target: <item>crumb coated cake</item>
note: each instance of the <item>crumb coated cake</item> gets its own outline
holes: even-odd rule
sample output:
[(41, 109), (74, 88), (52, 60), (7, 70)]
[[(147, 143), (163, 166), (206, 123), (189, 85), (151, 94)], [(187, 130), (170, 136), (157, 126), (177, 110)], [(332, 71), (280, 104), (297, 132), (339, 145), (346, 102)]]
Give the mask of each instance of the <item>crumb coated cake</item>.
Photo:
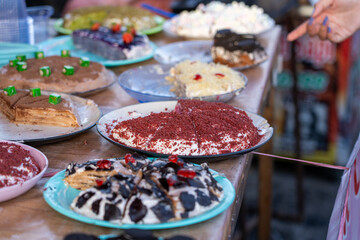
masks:
[[(43, 90), (71, 93), (72, 92), (83, 92), (103, 87), (110, 83), (113, 77), (111, 73), (101, 64), (94, 62), (89, 62), (89, 66), (81, 66), (81, 58), (73, 57), (50, 56), (45, 58), (37, 59), (35, 58), (26, 60), (27, 68), (23, 71), (19, 71), (16, 67), (12, 67), (10, 64), (6, 65), (0, 69), (0, 88), (4, 88), (10, 85), (14, 86), (18, 89), (40, 88)], [(72, 73), (64, 74), (64, 67), (67, 66), (73, 69)], [(41, 70), (44, 66), (49, 68), (48, 74), (43, 74)]]
[(22, 183), (32, 178), (37, 175), (41, 171), (40, 167), (35, 160), (33, 156), (31, 156), (29, 151), (25, 149), (18, 145), (12, 143), (0, 142), (0, 188), (10, 186), (17, 184)]
[(172, 90), (180, 97), (188, 97), (188, 98), (217, 95), (228, 93), (239, 89), (245, 87), (245, 82), (242, 76), (234, 70), (222, 64), (206, 63), (195, 61), (186, 60), (170, 68), (170, 75), (165, 78), (174, 85)]
[(211, 51), (212, 57), (214, 62), (224, 64), (230, 67), (241, 67), (250, 66), (260, 62), (267, 58), (266, 53), (254, 35), (246, 34), (238, 34), (228, 29), (220, 30), (215, 34), (213, 44)]
[[(137, 170), (142, 175), (136, 174), (126, 174), (119, 172), (109, 176), (106, 180), (101, 182), (97, 181), (97, 184), (80, 192), (78, 196), (71, 202), (71, 207), (74, 211), (86, 216), (96, 219), (109, 221), (120, 224), (132, 224), (136, 223), (149, 224), (154, 224), (184, 219), (198, 215), (210, 209), (219, 203), (223, 197), (223, 192), (222, 188), (214, 178), (208, 168), (207, 164), (197, 165), (185, 162), (173, 154), (167, 159), (162, 159), (158, 158), (151, 161), (143, 159), (127, 154), (124, 159), (116, 159), (113, 164), (120, 161), (123, 166), (132, 169), (137, 163), (137, 161), (141, 161)], [(92, 169), (83, 168), (83, 164), (70, 174), (67, 169), (65, 179), (79, 171), (85, 172), (94, 170)], [(74, 164), (67, 168), (74, 169)]]
[[(31, 91), (23, 90), (14, 90), (16, 91), (13, 95), (9, 95), (7, 91), (0, 91), (0, 111), (12, 122), (19, 124), (44, 125), (67, 127), (78, 127), (79, 125), (77, 114), (75, 109), (71, 101), (66, 99), (62, 99), (60, 95), (51, 94), (49, 95), (45, 94), (38, 96), (34, 96)], [(53, 96), (56, 100), (51, 103), (50, 103)]]
[(261, 140), (262, 136), (254, 125), (251, 119), (245, 112), (223, 103), (216, 103), (197, 100), (179, 100), (176, 105), (174, 111), (170, 112), (154, 113), (144, 117), (140, 117), (116, 123), (115, 126), (107, 128), (108, 134), (110, 138), (124, 145), (147, 151), (165, 154), (170, 154), (191, 156), (202, 155), (214, 155), (235, 152), (253, 147)]

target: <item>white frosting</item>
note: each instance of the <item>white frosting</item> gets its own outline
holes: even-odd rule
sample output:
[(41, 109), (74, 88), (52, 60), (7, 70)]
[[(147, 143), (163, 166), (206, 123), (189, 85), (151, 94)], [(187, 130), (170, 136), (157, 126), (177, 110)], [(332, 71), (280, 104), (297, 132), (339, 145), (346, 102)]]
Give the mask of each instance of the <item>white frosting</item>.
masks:
[(196, 10), (188, 12), (189, 11), (184, 11), (171, 20), (171, 30), (181, 36), (192, 37), (204, 37), (208, 38), (213, 37), (217, 30), (224, 29), (230, 29), (240, 34), (246, 33), (253, 34), (257, 34), (271, 28), (274, 24), (274, 20), (264, 13), (263, 9), (254, 5), (252, 6), (247, 6), (242, 2), (233, 2), (230, 4), (226, 4), (218, 1), (214, 1), (206, 5), (200, 4)]

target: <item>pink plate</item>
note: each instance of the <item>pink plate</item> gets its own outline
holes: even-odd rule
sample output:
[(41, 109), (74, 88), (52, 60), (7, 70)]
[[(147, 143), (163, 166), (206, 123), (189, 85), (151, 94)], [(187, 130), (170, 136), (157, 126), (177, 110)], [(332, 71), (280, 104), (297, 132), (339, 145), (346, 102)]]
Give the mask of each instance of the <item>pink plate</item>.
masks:
[(17, 184), (12, 186), (0, 188), (0, 202), (2, 202), (16, 197), (24, 193), (34, 186), (41, 178), (45, 172), (48, 166), (48, 159), (43, 153), (36, 149), (27, 145), (9, 141), (1, 140), (0, 141), (1, 142), (10, 143), (18, 145), (25, 149), (29, 151), (31, 155), (32, 155), (39, 165), (41, 169), (40, 173), (34, 177), (20, 184)]

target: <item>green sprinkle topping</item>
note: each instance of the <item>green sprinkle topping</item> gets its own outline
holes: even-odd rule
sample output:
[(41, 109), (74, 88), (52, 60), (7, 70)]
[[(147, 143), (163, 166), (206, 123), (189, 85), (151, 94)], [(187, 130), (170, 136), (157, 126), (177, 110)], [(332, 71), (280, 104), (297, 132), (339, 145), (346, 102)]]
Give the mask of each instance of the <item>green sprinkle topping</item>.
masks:
[(74, 73), (74, 67), (72, 66), (66, 65), (64, 66), (62, 71), (64, 75), (73, 75)]
[(35, 59), (43, 59), (44, 57), (44, 52), (42, 51), (38, 51), (36, 52), (35, 53)]
[(30, 94), (34, 97), (41, 96), (41, 92), (40, 88), (30, 88)]
[(40, 68), (40, 75), (44, 77), (49, 77), (51, 74), (51, 70), (49, 66), (44, 66)]
[(14, 86), (9, 86), (5, 88), (4, 89), (4, 93), (9, 96), (11, 96), (15, 94), (16, 94), (16, 90)]
[(62, 50), (61, 51), (61, 57), (70, 57), (70, 50), (64, 49)]
[(16, 65), (19, 60), (15, 59), (13, 60), (9, 60), (9, 66), (12, 67), (16, 67)]
[(60, 103), (61, 101), (61, 96), (57, 94), (52, 94), (50, 95), (49, 96), (49, 103), (53, 104), (55, 105)]
[(16, 67), (18, 71), (23, 71), (27, 70), (27, 63), (25, 62), (20, 61), (16, 63)]
[(17, 55), (16, 58), (18, 61), (26, 61), (26, 55)]
[(83, 67), (89, 67), (90, 63), (90, 62), (89, 58), (85, 57), (82, 57), (80, 60), (80, 65)]

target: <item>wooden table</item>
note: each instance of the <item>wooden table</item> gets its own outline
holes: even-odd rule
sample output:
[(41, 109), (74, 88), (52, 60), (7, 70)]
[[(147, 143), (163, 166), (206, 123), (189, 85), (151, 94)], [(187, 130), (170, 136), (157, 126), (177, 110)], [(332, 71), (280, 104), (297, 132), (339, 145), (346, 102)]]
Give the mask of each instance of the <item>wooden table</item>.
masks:
[[(117, 229), (111, 229), (82, 223), (66, 217), (57, 212), (47, 205), (42, 196), (43, 186), (48, 179), (43, 178), (31, 190), (19, 197), (0, 204), (0, 239), (61, 239), (67, 234), (73, 232), (84, 232), (97, 235), (122, 233)], [(155, 235), (164, 237), (179, 234), (185, 234), (200, 239), (230, 239), (235, 227), (238, 213), (242, 202), (245, 185), (251, 161), (251, 153), (238, 157), (209, 164), (211, 168), (226, 175), (236, 189), (236, 200), (225, 212), (205, 222), (185, 227), (168, 230), (161, 230), (155, 231)], [(98, 158), (108, 158), (124, 156), (127, 151), (110, 143), (99, 135), (94, 127), (89, 131), (65, 141), (43, 145), (36, 147), (48, 157), (49, 163), (48, 172), (63, 170), (70, 161), (79, 163)], [(255, 113), (261, 113), (270, 85), (270, 77), (281, 28), (277, 27), (262, 35), (261, 40), (267, 51), (269, 59), (258, 67), (244, 71), (249, 80), (248, 86), (243, 92), (230, 102), (230, 104)], [(135, 99), (131, 98), (117, 83), (104, 91), (89, 97), (97, 103), (104, 114), (112, 110), (125, 106), (138, 103)], [(165, 35), (165, 32), (150, 37), (156, 44), (160, 45), (179, 40)], [(134, 65), (112, 68), (117, 75)], [(155, 63), (154, 59), (140, 64), (146, 64)]]

